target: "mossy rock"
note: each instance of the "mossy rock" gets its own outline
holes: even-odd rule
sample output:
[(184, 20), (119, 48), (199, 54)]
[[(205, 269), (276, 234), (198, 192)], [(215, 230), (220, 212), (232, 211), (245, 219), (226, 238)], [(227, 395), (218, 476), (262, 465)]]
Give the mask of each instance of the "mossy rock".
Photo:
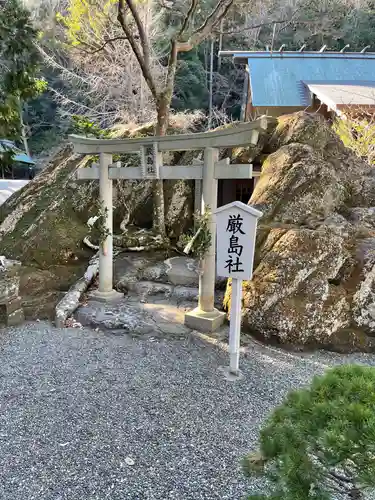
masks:
[[(39, 175), (22, 189), (9, 198), (0, 208), (0, 254), (21, 260), (24, 264), (37, 266), (42, 269), (47, 269), (50, 265), (71, 264), (81, 260), (86, 261), (92, 253), (83, 246), (82, 241), (88, 234), (87, 220), (92, 216), (96, 215), (99, 185), (97, 181), (76, 181), (75, 176), (77, 169), (90, 166), (98, 157), (73, 154), (70, 144), (62, 148)], [(114, 233), (120, 233), (122, 222), (126, 222), (143, 227), (150, 227), (152, 223), (152, 196), (151, 181), (115, 181), (114, 186)], [(171, 233), (178, 233), (188, 227), (192, 212), (192, 191), (189, 183), (185, 186), (181, 186), (178, 181), (165, 182), (167, 226)], [(150, 123), (138, 128), (123, 126), (113, 130), (112, 137), (140, 137), (154, 134), (154, 124)], [(122, 160), (128, 165), (137, 165), (140, 159), (135, 155), (123, 155)], [(179, 133), (185, 130), (172, 122), (170, 132)], [(176, 161), (182, 158), (179, 152)], [(175, 162), (172, 154), (171, 163)], [(182, 218), (183, 223), (176, 223)]]
[(326, 120), (320, 115), (316, 114), (312, 114), (301, 111), (299, 112), (279, 117), (277, 126), (270, 140), (273, 151), (285, 145), (295, 143), (304, 144), (312, 147), (317, 151), (322, 152), (334, 146), (337, 149), (344, 150), (344, 147), (337, 135), (327, 124)]
[[(83, 244), (83, 240), (89, 233), (87, 222), (90, 217), (97, 214), (97, 202), (99, 195), (99, 182), (77, 181), (75, 175), (78, 168), (84, 168), (99, 160), (97, 156), (87, 156), (74, 154), (71, 145), (64, 145), (47, 165), (44, 170), (22, 189), (11, 196), (0, 208), (0, 253), (9, 258), (19, 260), (23, 263), (22, 286), (22, 293), (25, 298), (25, 309), (29, 317), (48, 316), (61, 296), (60, 284), (63, 280), (63, 288), (68, 288), (82, 275), (93, 252)], [(145, 227), (152, 226), (152, 196), (151, 181), (114, 181), (114, 234), (120, 234), (124, 223), (131, 223)], [(192, 204), (192, 190), (189, 182), (185, 187), (174, 181), (165, 183), (166, 203), (166, 215), (168, 231), (177, 237), (191, 224)], [(141, 137), (154, 134), (154, 123), (136, 128), (127, 126), (115, 128), (112, 132), (112, 137)], [(120, 159), (130, 166), (139, 164), (138, 155), (122, 155)], [(181, 124), (172, 122), (169, 132), (174, 133), (187, 132), (184, 128), (188, 120)], [(172, 165), (181, 159), (181, 153), (171, 154), (170, 161)], [(46, 307), (37, 306), (38, 299), (41, 304), (46, 303)], [(33, 279), (28, 279), (28, 272)]]
[(84, 273), (86, 268), (86, 263), (78, 263), (74, 265), (68, 265), (52, 266), (48, 269), (40, 269), (36, 267), (22, 266), (20, 273), (20, 294), (22, 298), (22, 303), (26, 318), (34, 320), (39, 319), (47, 319), (52, 320), (55, 316), (55, 308), (58, 302), (69, 288), (73, 282), (77, 281)]
[(61, 151), (46, 168), (32, 181), (6, 201), (0, 208), (0, 253), (13, 258), (17, 258), (26, 264), (39, 265), (42, 269), (54, 264), (63, 264), (87, 257), (88, 253), (82, 248), (82, 240), (87, 233), (87, 215), (93, 208), (98, 189), (93, 182), (85, 186), (79, 186), (74, 179), (74, 173), (84, 160), (80, 156), (74, 155), (69, 146)]
[[(257, 234), (253, 279), (243, 284), (243, 329), (266, 342), (296, 348), (324, 348), (342, 351), (375, 351), (375, 220), (372, 216), (375, 209), (375, 177), (370, 167), (346, 148), (327, 122), (321, 116), (300, 112), (281, 117), (270, 141), (269, 149), (273, 151), (264, 161), (261, 175), (249, 203), (263, 211)], [(224, 305), (230, 307), (231, 287), (228, 285)]]

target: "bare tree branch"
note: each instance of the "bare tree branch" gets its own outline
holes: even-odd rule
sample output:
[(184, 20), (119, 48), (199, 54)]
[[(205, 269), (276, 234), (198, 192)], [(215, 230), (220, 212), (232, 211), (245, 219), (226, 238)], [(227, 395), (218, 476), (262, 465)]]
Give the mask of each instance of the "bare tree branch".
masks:
[(185, 17), (177, 36), (177, 40), (178, 39), (182, 36), (189, 24), (194, 15), (195, 12), (198, 5), (199, 0), (191, 0), (191, 4), (189, 9)]
[(171, 43), (171, 48), (168, 63), (168, 69), (166, 78), (165, 89), (165, 93), (169, 92), (172, 97), (175, 76), (177, 65), (178, 53), (177, 46), (177, 42), (173, 39)]
[(185, 42), (179, 41), (177, 47), (177, 52), (186, 52), (192, 50), (192, 48), (200, 43), (204, 40), (211, 34), (218, 23), (220, 23), (221, 19), (225, 17), (230, 7), (234, 4), (234, 0), (219, 0), (216, 6), (213, 10), (207, 17), (202, 25), (193, 32), (188, 41)]
[(279, 24), (287, 23), (289, 24), (292, 20), (299, 9), (297, 9), (292, 15), (290, 18), (286, 19), (269, 21), (256, 24), (239, 29), (238, 30), (222, 31), (215, 30), (215, 33), (225, 35), (237, 34), (240, 33), (253, 30), (253, 29), (257, 29), (265, 26)]
[[(105, 48), (107, 44), (111, 44), (116, 41), (121, 40), (127, 40), (127, 37), (125, 36), (119, 36), (112, 38), (108, 39), (99, 47), (95, 49), (90, 51), (81, 49), (79, 50), (82, 50), (87, 54), (91, 55), (97, 53), (101, 51)], [(88, 45), (81, 41), (80, 41), (81, 44)]]
[[(40, 41), (40, 51), (46, 63), (57, 71), (64, 85), (52, 85), (53, 89), (49, 89), (58, 105), (58, 113), (64, 119), (77, 114), (82, 115), (95, 122), (102, 127), (110, 127), (118, 123), (141, 122), (147, 122), (154, 117), (155, 108), (152, 103), (153, 99), (146, 82), (144, 92), (140, 91), (144, 79), (138, 62), (133, 51), (118, 22), (113, 23), (104, 21), (97, 33), (98, 37), (91, 37), (92, 27), (90, 17), (82, 24), (79, 34), (81, 39), (88, 42), (69, 47), (66, 43), (57, 47), (50, 44), (43, 44), (44, 40)], [(153, 59), (150, 64), (154, 79), (161, 79), (166, 72), (157, 59)], [(116, 42), (106, 44), (104, 48), (93, 56), (92, 52), (114, 38), (119, 38)], [(57, 34), (63, 41), (67, 31), (62, 26)], [(138, 35), (128, 12), (127, 19), (136, 37)], [(146, 12), (147, 6), (143, 5), (140, 9), (140, 15)], [(117, 15), (118, 4), (114, 8)], [(155, 36), (153, 30), (149, 36)], [(106, 0), (95, 0), (101, 2)]]
[[(146, 37), (145, 31), (135, 7), (132, 3), (132, 0), (119, 0), (118, 13), (118, 20), (138, 61), (143, 75), (154, 98), (157, 99), (158, 93), (151, 73), (148, 40), (145, 45), (144, 41)], [(136, 41), (133, 33), (126, 19), (126, 11), (124, 1), (130, 9), (129, 2), (136, 14), (135, 18), (132, 9), (131, 12), (136, 23), (141, 41), (143, 51), (143, 55)], [(139, 30), (141, 25), (141, 33)]]
[(199, 0), (191, 0), (190, 6), (183, 21), (176, 37), (171, 41), (171, 45), (168, 62), (168, 68), (165, 85), (164, 96), (165, 98), (169, 94), (171, 98), (173, 91), (174, 81), (176, 72), (178, 56), (178, 44), (180, 39), (183, 35), (195, 13)]
[(145, 31), (144, 26), (140, 18), (139, 12), (137, 8), (134, 4), (133, 0), (125, 0), (126, 3), (131, 12), (131, 13), (136, 24), (139, 35), (145, 63), (146, 66), (150, 67), (150, 52), (149, 41)]

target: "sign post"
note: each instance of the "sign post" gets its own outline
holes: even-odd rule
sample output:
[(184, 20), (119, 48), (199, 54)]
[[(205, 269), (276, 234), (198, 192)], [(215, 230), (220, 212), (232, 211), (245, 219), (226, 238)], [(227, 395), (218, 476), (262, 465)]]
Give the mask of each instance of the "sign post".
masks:
[(215, 211), (217, 234), (217, 276), (232, 278), (232, 291), (230, 313), (230, 324), (229, 343), (230, 361), (229, 370), (230, 374), (239, 376), (239, 368), (240, 337), (241, 323), (242, 281), (252, 279), (257, 222), (262, 215), (261, 212), (239, 201), (235, 201), (220, 208)]

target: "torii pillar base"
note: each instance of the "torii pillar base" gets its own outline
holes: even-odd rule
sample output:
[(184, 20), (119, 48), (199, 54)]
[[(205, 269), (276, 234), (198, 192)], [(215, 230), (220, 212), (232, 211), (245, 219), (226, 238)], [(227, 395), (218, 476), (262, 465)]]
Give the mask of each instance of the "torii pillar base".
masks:
[(124, 294), (119, 292), (115, 290), (113, 290), (106, 292), (102, 292), (98, 290), (94, 290), (89, 296), (90, 298), (98, 302), (115, 302), (120, 300), (124, 298)]
[(198, 307), (192, 311), (185, 314), (184, 322), (186, 326), (192, 329), (202, 332), (210, 333), (215, 331), (222, 326), (224, 322), (226, 317), (225, 313), (216, 309), (210, 312), (206, 312)]

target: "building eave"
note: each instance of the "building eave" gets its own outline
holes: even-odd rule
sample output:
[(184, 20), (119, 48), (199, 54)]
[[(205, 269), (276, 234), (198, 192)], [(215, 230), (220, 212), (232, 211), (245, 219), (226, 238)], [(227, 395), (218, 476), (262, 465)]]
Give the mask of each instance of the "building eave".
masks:
[(245, 63), (249, 59), (256, 58), (277, 59), (296, 58), (305, 59), (309, 58), (314, 59), (370, 59), (375, 59), (375, 52), (333, 52), (305, 51), (301, 52), (297, 51), (241, 51), (219, 51), (218, 57), (233, 57), (234, 61), (238, 63)]

